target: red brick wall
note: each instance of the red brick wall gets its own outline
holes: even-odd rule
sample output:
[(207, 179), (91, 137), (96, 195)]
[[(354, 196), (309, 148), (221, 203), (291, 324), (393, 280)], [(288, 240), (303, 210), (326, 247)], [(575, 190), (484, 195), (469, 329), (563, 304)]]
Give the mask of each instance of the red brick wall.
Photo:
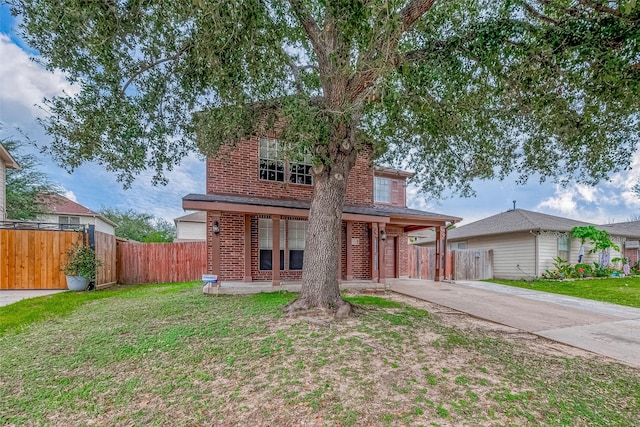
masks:
[[(371, 280), (370, 257), (370, 249), (371, 245), (370, 240), (370, 231), (368, 223), (352, 223), (352, 239), (358, 239), (358, 245), (351, 245), (353, 280)], [(342, 279), (345, 280), (347, 275), (346, 262), (346, 245), (353, 243), (346, 241), (346, 223), (343, 222), (342, 227), (341, 264), (341, 269)]]
[(397, 237), (399, 240), (398, 246), (399, 250), (398, 263), (399, 261), (398, 271), (400, 277), (408, 277), (409, 273), (409, 261), (408, 263), (409, 253), (408, 255), (409, 248), (408, 237), (406, 233), (402, 233)]
[[(219, 224), (220, 231), (219, 235), (221, 248), (220, 251), (220, 268), (219, 281), (242, 281), (244, 269), (244, 215), (223, 212), (220, 217)], [(213, 216), (212, 212), (207, 212), (207, 269), (208, 273), (213, 273)]]
[(352, 229), (352, 238), (359, 238), (359, 246), (352, 246), (353, 266), (353, 273), (354, 279), (371, 279), (371, 273), (370, 260), (371, 262), (370, 249), (371, 245), (370, 240), (370, 231), (367, 223), (354, 223)]
[[(217, 157), (207, 157), (207, 193), (228, 194), (282, 199), (311, 200), (313, 193), (313, 186), (280, 182), (268, 181), (259, 179), (258, 137), (253, 135), (250, 139), (242, 141), (234, 147), (223, 147)], [(359, 157), (349, 176), (347, 192), (345, 199), (345, 204), (362, 205), (373, 205), (373, 171), (370, 167), (368, 155), (364, 155)], [(288, 180), (287, 174), (284, 180)]]

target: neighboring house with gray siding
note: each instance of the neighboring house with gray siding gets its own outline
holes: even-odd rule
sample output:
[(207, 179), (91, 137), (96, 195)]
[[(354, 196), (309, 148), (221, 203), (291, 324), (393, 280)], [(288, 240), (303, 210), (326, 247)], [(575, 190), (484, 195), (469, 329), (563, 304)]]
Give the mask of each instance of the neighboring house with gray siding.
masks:
[(6, 169), (19, 169), (19, 165), (2, 144), (0, 142), (0, 221), (4, 221), (7, 219), (6, 210)]
[(102, 232), (108, 234), (115, 235), (115, 228), (117, 224), (102, 215), (59, 194), (46, 195), (45, 202), (48, 213), (37, 219), (41, 222), (50, 223), (65, 224), (94, 225), (96, 231)]
[[(515, 279), (538, 277), (548, 270), (553, 270), (554, 258), (559, 257), (567, 260), (572, 264), (577, 264), (581, 241), (570, 237), (572, 227), (593, 225), (610, 232), (613, 242), (621, 247), (621, 251), (611, 250), (610, 258), (620, 257), (624, 251), (627, 240), (631, 241), (640, 239), (640, 227), (627, 229), (597, 225), (576, 220), (520, 209), (515, 209), (474, 222), (448, 231), (448, 245), (451, 250), (462, 249), (482, 249), (493, 250), (493, 264), (494, 278)], [(592, 247), (587, 241), (585, 245), (583, 263), (598, 262), (598, 254), (588, 254)], [(416, 244), (423, 246), (433, 246), (433, 238), (426, 237), (418, 240)]]
[(198, 212), (188, 214), (174, 219), (174, 221), (176, 228), (176, 238), (172, 241), (179, 242), (206, 241), (206, 211), (196, 211)]

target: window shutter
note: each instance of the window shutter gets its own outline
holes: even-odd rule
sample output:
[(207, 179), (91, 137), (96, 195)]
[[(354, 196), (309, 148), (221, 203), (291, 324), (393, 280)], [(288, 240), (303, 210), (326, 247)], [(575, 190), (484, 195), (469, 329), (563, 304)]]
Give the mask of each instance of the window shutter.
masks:
[(395, 206), (403, 206), (402, 198), (400, 181), (394, 179), (393, 181), (392, 179), (391, 192), (391, 204)]

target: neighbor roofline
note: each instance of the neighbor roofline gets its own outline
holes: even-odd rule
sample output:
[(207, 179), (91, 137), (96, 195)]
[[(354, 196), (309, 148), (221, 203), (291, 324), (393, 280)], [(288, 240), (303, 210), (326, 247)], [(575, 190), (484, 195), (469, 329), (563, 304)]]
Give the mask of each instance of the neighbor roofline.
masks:
[(4, 144), (0, 143), (0, 157), (7, 168), (19, 170), (20, 168), (19, 164), (17, 162), (6, 149), (3, 145)]

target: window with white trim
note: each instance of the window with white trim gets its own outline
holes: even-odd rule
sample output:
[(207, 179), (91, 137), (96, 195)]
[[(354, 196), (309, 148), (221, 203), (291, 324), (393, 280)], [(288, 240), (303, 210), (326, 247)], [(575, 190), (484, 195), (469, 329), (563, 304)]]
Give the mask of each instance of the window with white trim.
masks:
[[(260, 218), (258, 221), (259, 259), (259, 270), (272, 270), (273, 231), (273, 220), (269, 218)], [(280, 270), (284, 270), (285, 234), (285, 221), (280, 219)]]
[(304, 250), (306, 241), (306, 237), (307, 221), (299, 220), (288, 220), (288, 238), (289, 260), (289, 270), (301, 270), (303, 267)]
[(273, 139), (261, 138), (259, 142), (259, 176), (261, 180), (284, 182), (285, 180), (285, 167), (284, 160), (281, 159), (279, 144), (279, 140)]
[(387, 203), (391, 203), (391, 183), (389, 178), (379, 177), (374, 177), (374, 201), (377, 202)]
[(564, 260), (568, 261), (570, 257), (570, 240), (568, 236), (559, 236), (557, 239), (558, 252), (557, 250), (558, 257), (562, 258)]
[(58, 224), (80, 224), (80, 218), (75, 216), (59, 216)]

